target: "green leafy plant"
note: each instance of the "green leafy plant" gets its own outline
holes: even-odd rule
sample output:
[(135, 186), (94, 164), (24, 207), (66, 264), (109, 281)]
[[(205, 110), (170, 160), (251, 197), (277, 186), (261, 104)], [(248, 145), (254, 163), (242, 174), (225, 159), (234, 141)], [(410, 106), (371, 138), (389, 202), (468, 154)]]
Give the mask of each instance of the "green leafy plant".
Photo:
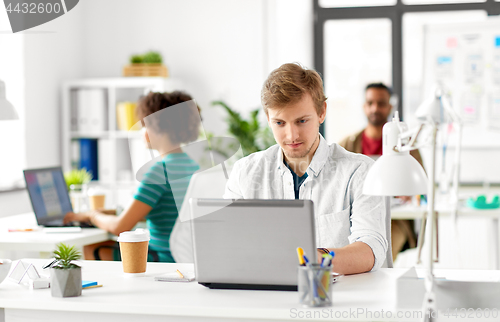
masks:
[(130, 59), (130, 63), (132, 64), (136, 64), (143, 63), (143, 56), (141, 55), (132, 55)]
[(86, 168), (81, 168), (83, 169), (74, 169), (68, 172), (64, 173), (64, 177), (69, 191), (71, 185), (79, 185), (87, 183), (91, 181), (93, 176), (91, 172), (86, 170)]
[(161, 64), (162, 62), (162, 57), (160, 53), (159, 52), (151, 51), (149, 52), (148, 52), (142, 57), (143, 59), (143, 63), (156, 64)]
[[(222, 106), (229, 116), (226, 119), (229, 126), (228, 130), (240, 143), (245, 156), (255, 152), (264, 150), (275, 144), (275, 140), (269, 127), (266, 126), (262, 127), (258, 119), (258, 114), (262, 109), (258, 108), (250, 112), (250, 119), (248, 120), (244, 119), (240, 114), (231, 108), (224, 101), (214, 101), (211, 106)], [(211, 140), (212, 148), (220, 153), (224, 155), (224, 151), (231, 147), (220, 146), (216, 140)], [(213, 138), (213, 134), (207, 134), (207, 139)]]
[(63, 243), (61, 243), (56, 246), (57, 248), (53, 253), (56, 260), (56, 264), (52, 266), (52, 268), (59, 269), (68, 269), (77, 268), (81, 267), (71, 262), (81, 258), (81, 253), (75, 249), (75, 246), (69, 246)]
[(143, 63), (148, 64), (161, 64), (163, 60), (161, 54), (158, 52), (152, 51), (150, 51), (142, 55), (132, 55), (130, 58), (130, 63), (133, 64), (139, 64)]

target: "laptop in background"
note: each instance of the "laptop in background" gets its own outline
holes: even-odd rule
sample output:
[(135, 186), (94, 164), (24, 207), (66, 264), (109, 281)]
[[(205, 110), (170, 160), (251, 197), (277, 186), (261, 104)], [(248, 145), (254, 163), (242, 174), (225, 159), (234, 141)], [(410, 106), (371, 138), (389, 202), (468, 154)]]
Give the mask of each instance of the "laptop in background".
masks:
[[(61, 167), (52, 167), (48, 168), (32, 169), (23, 170), (27, 189), (29, 193), (30, 198), (34, 213), (38, 224), (47, 227), (56, 227), (75, 226), (70, 224), (63, 226), (63, 219), (66, 213), (73, 211), (68, 192), (67, 187), (62, 171)], [(84, 223), (78, 223), (82, 227), (92, 227), (94, 226)]]
[(199, 283), (210, 288), (278, 290), (297, 290), (297, 268), (299, 264), (296, 248), (301, 246), (311, 262), (316, 262), (315, 229), (313, 202), (309, 200), (266, 200), (244, 199), (237, 200), (219, 199), (194, 199), (189, 200), (191, 210), (196, 278)]

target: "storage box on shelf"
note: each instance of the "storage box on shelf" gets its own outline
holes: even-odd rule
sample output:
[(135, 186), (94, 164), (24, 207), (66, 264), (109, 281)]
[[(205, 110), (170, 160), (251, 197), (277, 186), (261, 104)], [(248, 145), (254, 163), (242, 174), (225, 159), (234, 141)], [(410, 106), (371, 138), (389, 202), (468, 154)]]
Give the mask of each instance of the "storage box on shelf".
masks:
[[(124, 130), (136, 121), (130, 119), (133, 114), (133, 103), (137, 101), (141, 95), (146, 94), (150, 91), (164, 91), (183, 90), (182, 84), (178, 81), (170, 78), (156, 77), (123, 77), (119, 78), (103, 78), (74, 80), (63, 82), (62, 89), (62, 164), (64, 171), (81, 166), (81, 158), (97, 158), (97, 169), (94, 171), (99, 184), (105, 186), (110, 194), (106, 203), (106, 207), (126, 206), (121, 204), (130, 197), (138, 183), (135, 179), (135, 170), (151, 159), (151, 155), (142, 142), (142, 134), (138, 131), (133, 132)], [(91, 139), (97, 142), (97, 155), (82, 155), (80, 144), (82, 139)]]
[(168, 77), (168, 70), (166, 66), (162, 64), (140, 63), (135, 64), (126, 65), (123, 69), (123, 76), (130, 77), (152, 77), (156, 76), (161, 77)]

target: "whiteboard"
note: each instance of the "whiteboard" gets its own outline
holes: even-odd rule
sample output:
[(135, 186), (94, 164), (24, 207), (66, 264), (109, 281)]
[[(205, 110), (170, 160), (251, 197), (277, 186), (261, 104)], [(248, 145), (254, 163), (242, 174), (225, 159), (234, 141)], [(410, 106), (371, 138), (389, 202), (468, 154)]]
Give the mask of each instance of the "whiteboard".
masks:
[[(472, 22), (457, 24), (448, 24), (426, 25), (424, 31), (424, 58), (423, 97), (428, 97), (437, 82), (442, 83), (450, 95), (453, 107), (462, 118), (464, 125), (463, 130), (461, 168), (461, 182), (500, 182), (500, 168), (498, 164), (500, 160), (500, 19), (495, 17), (481, 22)], [(455, 134), (453, 130), (448, 133), (449, 148), (453, 149)], [(446, 164), (450, 164), (453, 157), (451, 150), (446, 157)], [(414, 111), (405, 111), (406, 116), (413, 115)]]

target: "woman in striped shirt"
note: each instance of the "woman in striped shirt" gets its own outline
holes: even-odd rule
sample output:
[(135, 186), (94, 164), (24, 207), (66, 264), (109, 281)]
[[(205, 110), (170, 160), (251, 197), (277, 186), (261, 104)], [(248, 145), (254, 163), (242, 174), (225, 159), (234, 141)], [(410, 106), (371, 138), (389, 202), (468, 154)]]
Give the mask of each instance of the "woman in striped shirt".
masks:
[[(137, 115), (145, 127), (144, 138), (149, 149), (157, 150), (160, 156), (139, 170), (137, 177), (141, 182), (132, 202), (129, 207), (118, 216), (107, 215), (105, 211), (96, 211), (81, 213), (68, 213), (65, 217), (65, 222), (75, 221), (92, 223), (94, 226), (118, 235), (122, 232), (131, 230), (139, 221), (145, 218), (151, 237), (149, 248), (157, 253), (160, 261), (165, 262), (175, 262), (170, 251), (169, 241), (170, 235), (183, 202), (186, 191), (192, 176), (199, 168), (198, 164), (182, 151), (181, 144), (195, 141), (198, 137), (201, 120), (198, 107), (189, 95), (181, 92), (163, 93), (150, 93), (141, 99), (137, 107)], [(92, 258), (93, 249), (103, 244), (96, 244), (84, 249), (86, 259)], [(101, 257), (111, 259), (110, 254)]]

